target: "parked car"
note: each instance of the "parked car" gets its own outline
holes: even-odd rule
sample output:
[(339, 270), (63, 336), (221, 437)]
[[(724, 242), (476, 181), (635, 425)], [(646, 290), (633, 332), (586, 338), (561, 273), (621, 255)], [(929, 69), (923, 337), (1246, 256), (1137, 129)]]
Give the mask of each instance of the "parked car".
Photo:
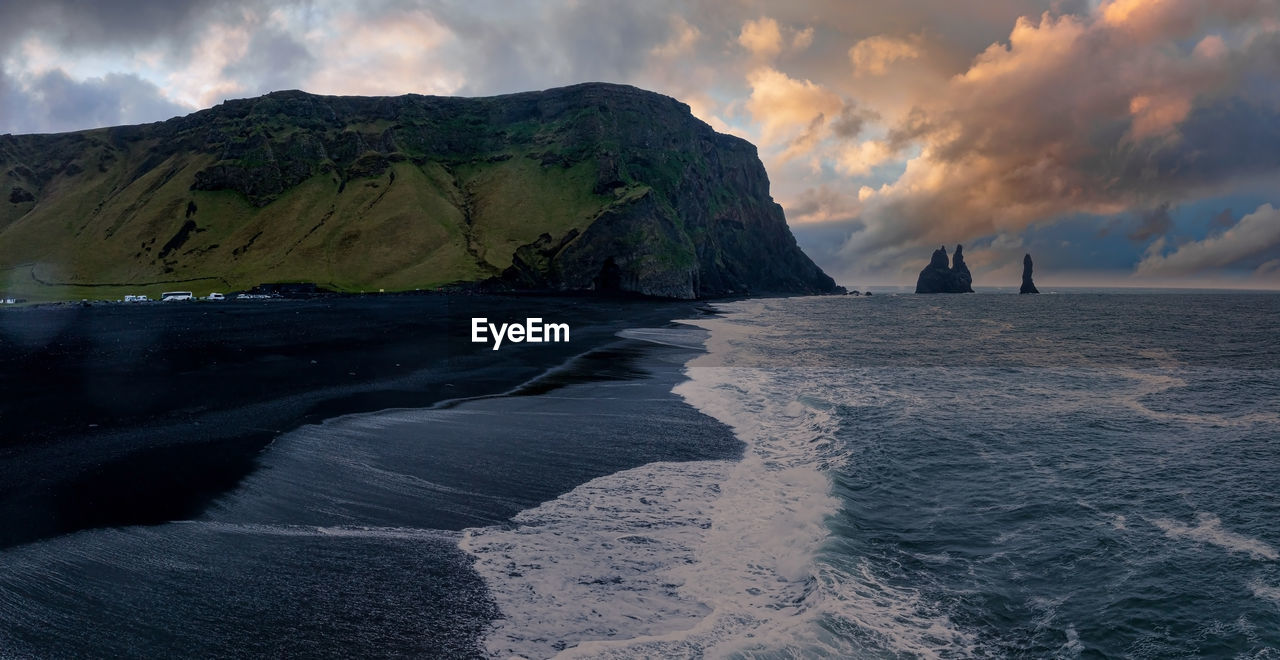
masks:
[(224, 294), (217, 292), (212, 292), (207, 295), (205, 299), (211, 301), (220, 301), (225, 300)]

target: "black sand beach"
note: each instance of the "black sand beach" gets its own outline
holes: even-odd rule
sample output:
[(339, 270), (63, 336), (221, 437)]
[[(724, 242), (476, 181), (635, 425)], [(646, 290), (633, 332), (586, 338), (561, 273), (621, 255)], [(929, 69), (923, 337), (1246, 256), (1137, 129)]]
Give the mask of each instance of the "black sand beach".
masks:
[[(109, 655), (119, 657), (263, 655), (301, 657), (480, 657), (482, 633), (500, 612), (457, 541), (462, 528), (502, 524), (514, 514), (558, 496), (594, 478), (653, 462), (739, 457), (743, 446), (728, 429), (693, 409), (670, 390), (683, 378), (683, 363), (698, 351), (611, 335), (623, 322), (610, 320), (592, 326), (598, 348), (564, 361), (507, 396), (485, 396), (424, 408), (403, 408), (335, 418), (280, 435), (249, 462), (253, 469), (229, 493), (201, 492), (211, 506), (182, 522), (85, 531), (10, 547), (0, 558), (0, 646), (35, 655)], [(627, 316), (666, 325), (663, 315), (690, 310), (688, 306), (651, 305)], [(184, 444), (173, 444), (156, 469), (171, 469), (193, 455)], [(617, 311), (591, 302), (578, 318)], [(471, 372), (442, 371), (458, 379)]]
[[(342, 414), (399, 407), (425, 407), (444, 400), (502, 393), (585, 351), (612, 343), (621, 328), (661, 325), (674, 318), (698, 313), (695, 304), (562, 298), (447, 295), (389, 296), (239, 302), (72, 306), (4, 310), (0, 318), (0, 484), (0, 548), (87, 528), (160, 522), (193, 517), (253, 471), (259, 451), (282, 432)], [(474, 315), (505, 322), (532, 317), (571, 324), (572, 336), (569, 343), (507, 344), (498, 351), (470, 342), (470, 320)], [(575, 380), (625, 376), (626, 359), (605, 359), (563, 376)], [(439, 519), (432, 524), (450, 529), (460, 525)]]

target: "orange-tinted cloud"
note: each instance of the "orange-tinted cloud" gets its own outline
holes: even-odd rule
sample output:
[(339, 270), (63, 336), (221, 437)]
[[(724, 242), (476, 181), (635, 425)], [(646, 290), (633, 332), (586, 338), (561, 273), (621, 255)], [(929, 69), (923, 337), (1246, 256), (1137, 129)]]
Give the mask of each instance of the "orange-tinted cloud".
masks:
[(781, 52), (783, 45), (782, 33), (776, 20), (766, 17), (745, 21), (737, 40), (740, 45), (755, 55), (762, 58), (772, 58)]
[(849, 50), (849, 56), (853, 66), (855, 76), (883, 75), (895, 61), (916, 59), (922, 55), (921, 50), (918, 44), (919, 38), (900, 38), (879, 35), (861, 40)]
[(760, 128), (762, 141), (767, 145), (791, 139), (811, 125), (817, 119), (838, 116), (844, 106), (842, 99), (836, 94), (809, 80), (798, 80), (770, 67), (760, 67), (750, 72), (746, 78), (752, 92), (744, 105)]
[(1239, 85), (1245, 75), (1280, 83), (1280, 68), (1273, 59), (1280, 41), (1278, 32), (1231, 30), (1232, 40), (1186, 40), (1201, 30), (1244, 27), (1243, 18), (1274, 16), (1276, 4), (1269, 0), (1233, 0), (1223, 5), (1177, 0), (1115, 0), (1084, 16), (1046, 14), (1018, 20), (1005, 43), (992, 44), (967, 67), (897, 122), (890, 139), (899, 147), (915, 146), (920, 154), (907, 161), (903, 175), (865, 199), (865, 231), (851, 238), (846, 253), (870, 259), (892, 259), (896, 249), (1020, 231), (1030, 225), (1077, 213), (1113, 214), (1216, 191), (1249, 174), (1280, 173), (1280, 159), (1248, 144), (1249, 135), (1280, 147), (1274, 130), (1264, 130), (1280, 113), (1275, 96)]

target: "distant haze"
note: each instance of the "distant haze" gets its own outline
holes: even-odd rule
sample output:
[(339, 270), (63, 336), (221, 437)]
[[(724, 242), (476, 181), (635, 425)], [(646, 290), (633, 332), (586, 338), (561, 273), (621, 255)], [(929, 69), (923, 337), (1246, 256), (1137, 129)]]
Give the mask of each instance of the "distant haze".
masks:
[(680, 98), (713, 127), (755, 142), (801, 246), (837, 281), (852, 287), (911, 283), (937, 246), (963, 243), (975, 286), (1017, 286), (1023, 253), (1034, 255), (1038, 286), (1088, 285), (1280, 288), (1280, 0), (912, 0), (901, 2), (791, 0), (784, 2), (690, 0), (536, 2), (388, 0), (358, 4), (319, 0), (290, 2), (161, 0), (81, 2), (0, 3), (0, 133), (50, 132), (160, 120), (236, 98), (283, 89), (351, 95), (490, 95), (598, 80), (632, 84)]

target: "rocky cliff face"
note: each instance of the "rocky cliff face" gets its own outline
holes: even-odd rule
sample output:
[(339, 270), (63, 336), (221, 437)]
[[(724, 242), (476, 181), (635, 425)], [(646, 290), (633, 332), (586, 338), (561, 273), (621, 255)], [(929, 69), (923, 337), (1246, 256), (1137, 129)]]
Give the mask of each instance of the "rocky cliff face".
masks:
[(491, 286), (569, 291), (592, 290), (687, 298), (766, 292), (826, 293), (839, 289), (796, 245), (753, 145), (714, 131), (677, 100), (624, 85), (585, 84), (565, 88), (488, 98), (398, 97), (328, 97), (288, 91), (232, 102), (163, 123), (61, 134), (0, 137), (0, 189), (10, 194), (0, 205), (0, 269), (27, 270), (14, 278), (56, 285), (121, 285), (203, 282), (222, 290), (276, 281), (311, 281), (337, 290), (408, 289), (487, 280)]
[(916, 289), (916, 293), (972, 293), (972, 277), (963, 258), (963, 250), (961, 245), (957, 245), (954, 257), (954, 263), (949, 263), (948, 256), (945, 247), (940, 247), (932, 254), (930, 264), (923, 269), (918, 278)]
[(1033, 263), (1029, 254), (1025, 254), (1023, 262), (1023, 267), (1022, 280), (1020, 290), (1020, 294), (1038, 294), (1039, 292), (1036, 288), (1032, 279)]

